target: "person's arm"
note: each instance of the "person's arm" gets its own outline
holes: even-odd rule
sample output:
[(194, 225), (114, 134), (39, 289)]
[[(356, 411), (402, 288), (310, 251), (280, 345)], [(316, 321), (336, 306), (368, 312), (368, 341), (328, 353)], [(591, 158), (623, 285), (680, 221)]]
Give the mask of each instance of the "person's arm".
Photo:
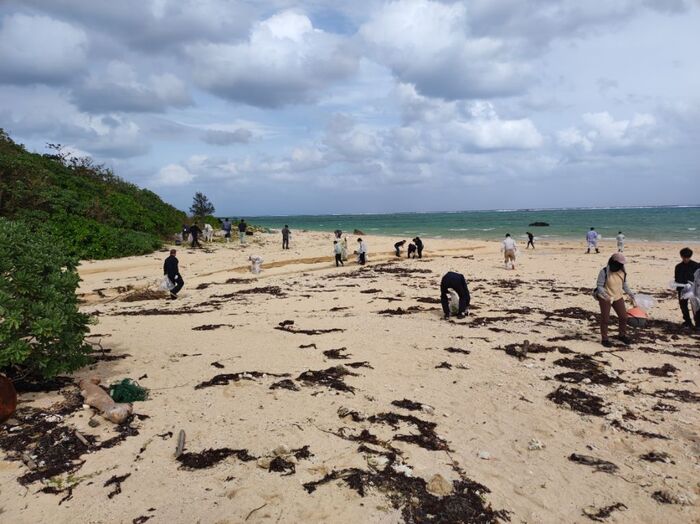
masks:
[(164, 262), (163, 267), (164, 275), (167, 274), (167, 258)]
[(606, 279), (607, 275), (606, 268), (603, 268), (599, 273), (596, 284), (596, 292), (605, 296), (606, 295), (605, 291), (605, 287)]
[(674, 275), (674, 281), (678, 283), (683, 283), (685, 282), (681, 282), (682, 278), (681, 271), (681, 266), (682, 265), (678, 264), (675, 266)]
[(634, 303), (634, 294), (627, 283), (626, 276), (625, 274), (625, 277), (623, 281), (623, 290), (633, 301)]

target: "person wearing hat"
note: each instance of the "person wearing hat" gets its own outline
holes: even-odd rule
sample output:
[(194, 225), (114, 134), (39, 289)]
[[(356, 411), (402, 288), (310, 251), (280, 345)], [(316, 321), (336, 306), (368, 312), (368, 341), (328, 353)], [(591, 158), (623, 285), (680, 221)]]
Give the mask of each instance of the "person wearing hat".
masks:
[(618, 339), (627, 346), (631, 342), (626, 333), (627, 323), (627, 313), (623, 294), (627, 294), (634, 303), (634, 295), (627, 283), (627, 275), (625, 269), (626, 257), (621, 253), (616, 253), (610, 257), (606, 267), (602, 268), (598, 276), (594, 297), (598, 300), (601, 312), (600, 326), (602, 346), (613, 347), (608, 337), (608, 326), (611, 308), (617, 313), (619, 330)]

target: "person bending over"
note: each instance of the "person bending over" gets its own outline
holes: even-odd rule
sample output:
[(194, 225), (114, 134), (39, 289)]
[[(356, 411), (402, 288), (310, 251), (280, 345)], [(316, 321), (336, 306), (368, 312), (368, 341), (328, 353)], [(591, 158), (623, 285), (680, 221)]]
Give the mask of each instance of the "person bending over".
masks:
[(416, 245), (412, 242), (408, 244), (407, 254), (407, 258), (415, 258), (416, 254)]
[(401, 248), (405, 245), (406, 241), (405, 239), (394, 244), (396, 258), (401, 256), (401, 251), (400, 253)]
[(627, 313), (623, 294), (627, 294), (634, 302), (634, 295), (627, 283), (627, 275), (625, 269), (626, 258), (620, 253), (616, 253), (609, 258), (608, 265), (600, 270), (597, 280), (594, 296), (599, 302), (601, 312), (600, 327), (602, 345), (606, 347), (613, 347), (608, 337), (608, 326), (611, 308), (615, 311), (618, 317), (619, 334), (618, 339), (627, 346), (631, 342), (626, 333), (627, 323)]
[(468, 315), (468, 309), (470, 302), (470, 295), (465, 277), (460, 273), (450, 271), (443, 276), (440, 284), (441, 296), (441, 303), (445, 320), (449, 319), (450, 315), (449, 299), (450, 297), (449, 290), (452, 289), (459, 297), (459, 307), (456, 317), (460, 319)]
[(164, 275), (167, 275), (170, 280), (175, 284), (174, 288), (170, 290), (170, 295), (172, 299), (176, 299), (178, 293), (184, 285), (184, 280), (179, 272), (179, 262), (176, 256), (176, 250), (171, 248), (169, 257), (165, 259), (163, 267)]

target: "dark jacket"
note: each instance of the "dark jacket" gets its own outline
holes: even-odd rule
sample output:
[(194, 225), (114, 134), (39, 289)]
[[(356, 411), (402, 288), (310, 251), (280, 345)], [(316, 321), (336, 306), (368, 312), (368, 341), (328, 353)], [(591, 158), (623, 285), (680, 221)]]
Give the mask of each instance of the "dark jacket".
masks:
[(700, 263), (691, 260), (687, 263), (680, 262), (675, 266), (674, 277), (675, 282), (681, 284), (692, 283), (694, 280), (694, 274), (696, 270), (700, 268)]
[(441, 281), (441, 304), (446, 317), (450, 315), (448, 290), (451, 289), (455, 291), (459, 297), (459, 313), (465, 313), (470, 303), (470, 295), (465, 277), (461, 274), (456, 272), (448, 272), (443, 277)]
[(196, 238), (197, 237), (202, 233), (202, 231), (198, 226), (194, 225), (190, 227), (190, 234), (194, 237)]
[(414, 243), (415, 243), (418, 250), (422, 250), (424, 246), (422, 240), (418, 237), (417, 237), (413, 239)]
[(248, 225), (244, 222), (240, 222), (238, 225), (238, 231), (241, 232), (246, 232), (247, 226)]
[(289, 228), (286, 228), (286, 227), (282, 229), (282, 235), (283, 239), (288, 239), (290, 232)]
[(179, 275), (179, 260), (173, 255), (171, 255), (165, 259), (163, 268), (164, 274), (168, 276), (172, 280), (176, 279), (174, 278)]

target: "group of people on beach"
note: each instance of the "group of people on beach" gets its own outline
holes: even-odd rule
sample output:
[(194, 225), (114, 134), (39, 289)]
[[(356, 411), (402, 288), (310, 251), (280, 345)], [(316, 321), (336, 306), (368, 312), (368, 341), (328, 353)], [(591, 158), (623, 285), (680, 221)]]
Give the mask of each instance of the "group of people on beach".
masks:
[[(631, 342), (627, 334), (628, 313), (623, 295), (628, 296), (636, 307), (636, 296), (629, 286), (627, 279), (626, 258), (624, 254), (625, 235), (620, 231), (616, 237), (618, 252), (612, 255), (598, 274), (593, 296), (599, 302), (601, 344), (606, 347), (612, 347), (608, 331), (611, 310), (618, 316), (618, 340), (626, 345)], [(680, 250), (681, 262), (675, 266), (674, 282), (685, 327), (700, 332), (700, 264), (692, 259), (693, 251), (687, 247)], [(440, 286), (441, 304), (446, 320), (454, 314), (458, 319), (468, 315), (470, 296), (466, 278), (462, 274), (451, 271), (443, 276)], [(169, 258), (164, 261), (163, 272), (171, 282), (170, 297), (174, 300), (184, 285), (175, 249), (171, 249)], [(335, 230), (333, 245), (336, 267), (343, 266), (348, 257), (348, 240), (341, 230)], [(517, 244), (508, 232), (502, 242), (502, 249), (506, 268), (515, 269)], [(408, 258), (422, 258), (424, 245), (420, 237), (414, 237), (408, 247)], [(588, 245), (587, 254), (593, 249), (596, 253), (600, 253), (598, 246), (599, 235), (592, 226), (586, 236)], [(363, 238), (357, 238), (357, 264), (364, 265), (367, 260), (367, 246)], [(192, 238), (192, 248), (197, 244), (201, 229), (195, 223), (186, 230), (183, 225), (183, 240), (188, 233)], [(282, 230), (282, 249), (289, 249), (290, 229), (286, 224)], [(245, 243), (247, 225), (242, 218), (238, 225), (241, 245)], [(401, 240), (394, 244), (395, 256), (400, 257), (407, 240)], [(227, 218), (222, 225), (225, 237), (229, 242), (232, 225)], [(528, 247), (534, 248), (534, 235), (528, 232)]]
[[(202, 247), (199, 241), (200, 237), (209, 242), (213, 240), (213, 227), (207, 223), (204, 224), (204, 230), (201, 229), (196, 221), (192, 225), (184, 224), (182, 226), (181, 232), (176, 235), (175, 243), (178, 245), (190, 241), (191, 248)], [(221, 228), (226, 243), (230, 242), (233, 224), (228, 217), (221, 222)], [(245, 219), (241, 218), (237, 225), (239, 236), (240, 245), (245, 245), (248, 226)]]

